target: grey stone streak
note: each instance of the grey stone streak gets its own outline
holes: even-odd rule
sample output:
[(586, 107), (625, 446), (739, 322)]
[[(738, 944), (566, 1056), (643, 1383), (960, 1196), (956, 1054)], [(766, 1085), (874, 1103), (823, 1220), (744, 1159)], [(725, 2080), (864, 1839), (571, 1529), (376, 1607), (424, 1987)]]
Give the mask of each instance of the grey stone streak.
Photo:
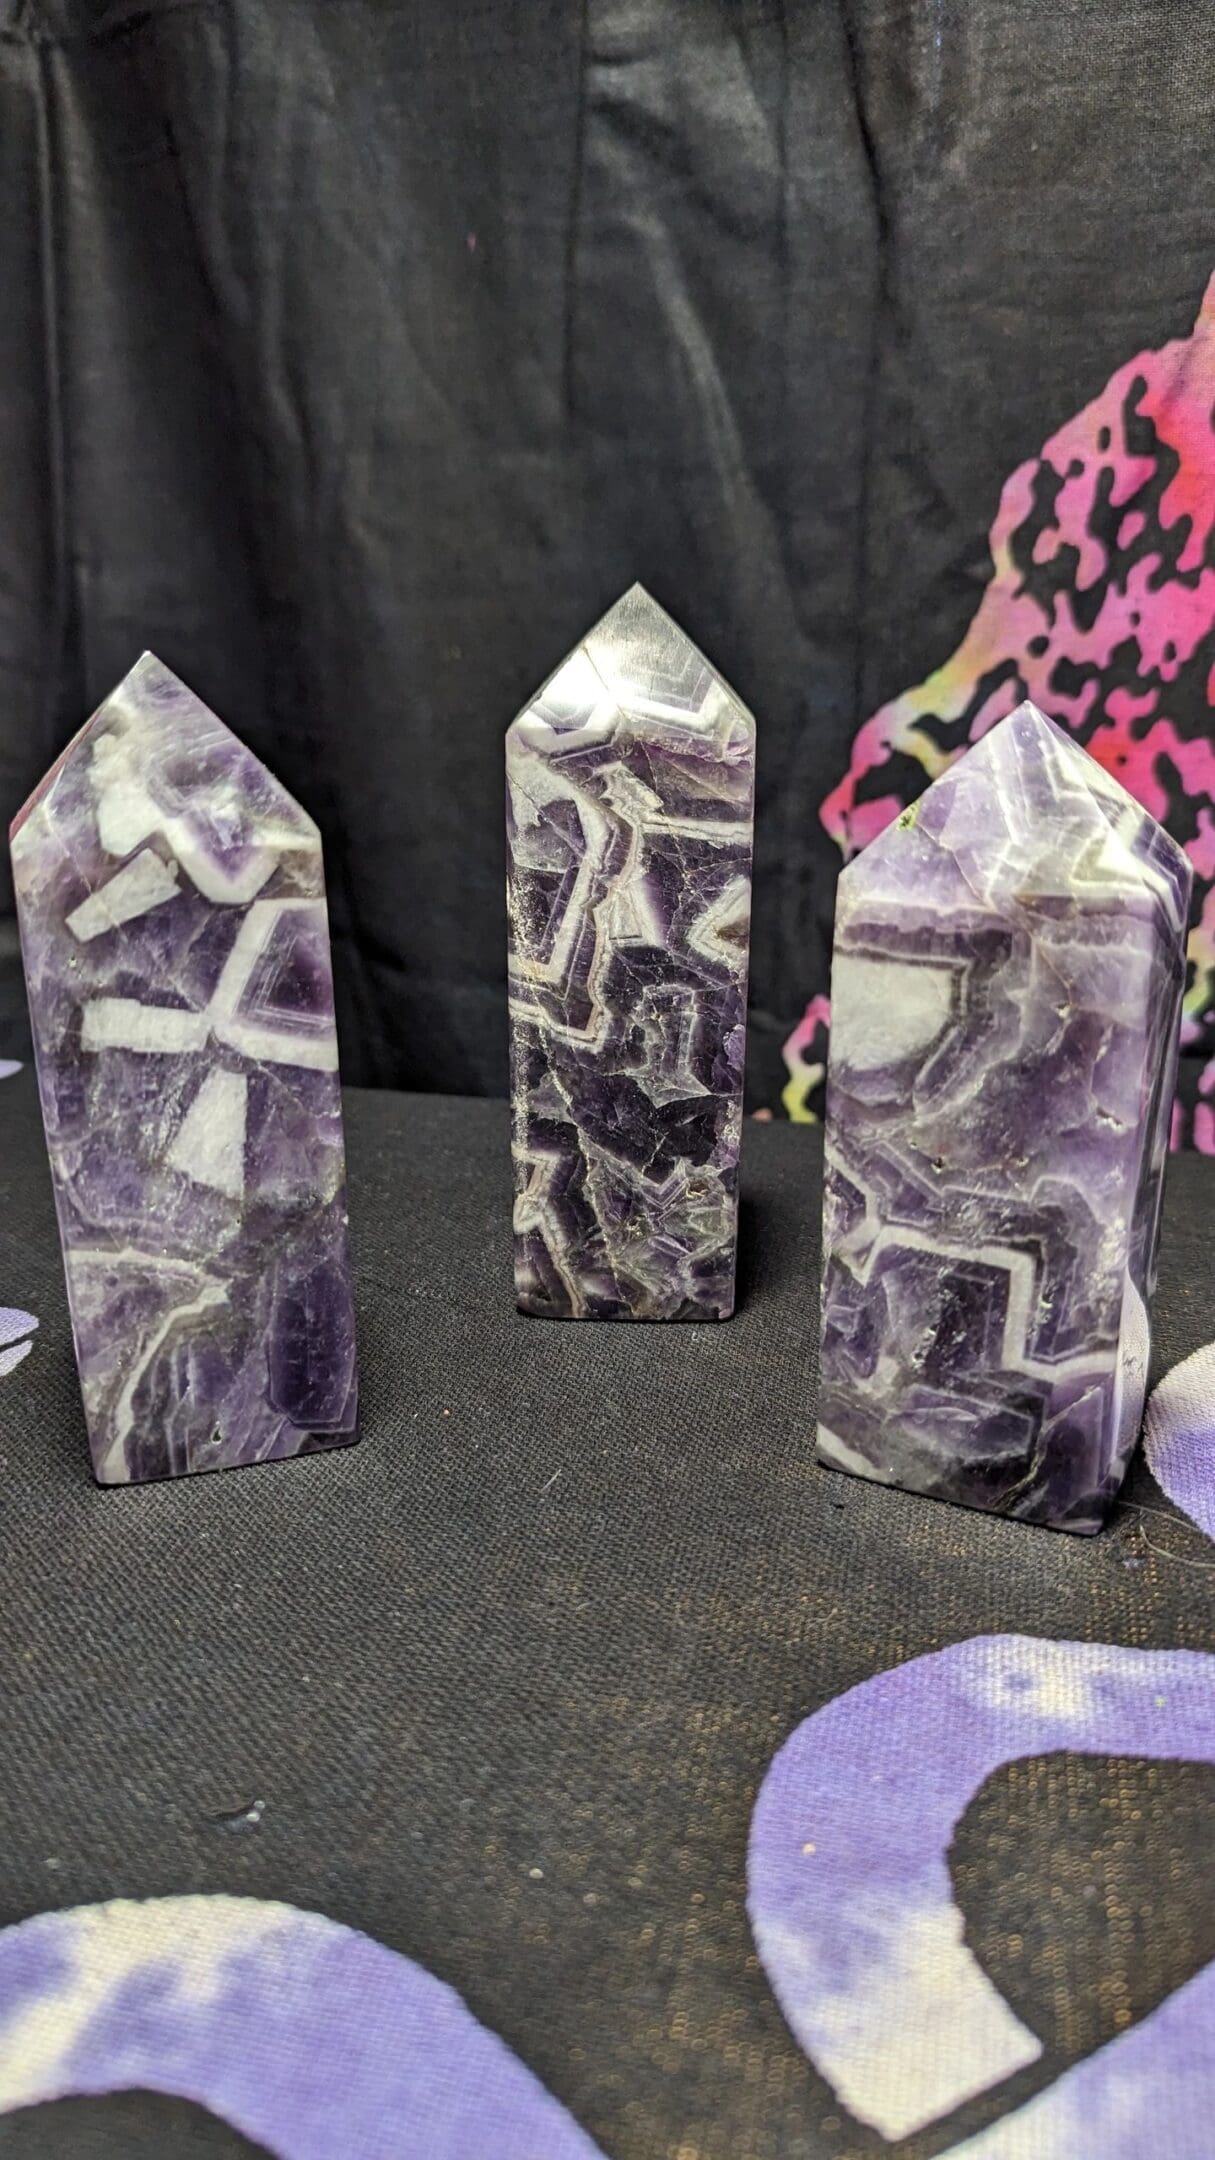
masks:
[(105, 1484), (225, 1467), (342, 1443), (354, 1437), (357, 1389), (337, 1050), (321, 846), (315, 825), (248, 750), (154, 657), (146, 654), (78, 735), (12, 825), (12, 856), (40, 1091), (94, 1473)]
[(1137, 1436), (1144, 1394), (1160, 1195), (1175, 1074), (1191, 871), (1181, 849), (1093, 760), (1031, 705), (1025, 703), (947, 772), (841, 874), (835, 934), (824, 1216), (823, 1352), (817, 1452), (824, 1463), (904, 1488), (1080, 1532), (1097, 1529), (1119, 1485)]
[(524, 1311), (562, 1318), (721, 1319), (733, 1310), (749, 927), (755, 732), (750, 715), (689, 640), (638, 586), (595, 627), (507, 731), (508, 898), (517, 1297)]

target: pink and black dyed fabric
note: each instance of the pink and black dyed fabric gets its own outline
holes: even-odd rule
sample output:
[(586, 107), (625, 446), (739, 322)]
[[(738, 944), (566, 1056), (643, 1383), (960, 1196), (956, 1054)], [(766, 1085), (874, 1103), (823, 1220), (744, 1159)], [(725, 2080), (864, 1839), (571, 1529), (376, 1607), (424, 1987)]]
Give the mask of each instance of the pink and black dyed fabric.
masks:
[[(1215, 1151), (1215, 855), (1215, 276), (1211, 277), (1190, 335), (1130, 357), (1101, 392), (1008, 479), (990, 535), (992, 574), (962, 642), (923, 682), (882, 707), (857, 732), (846, 771), (821, 803), (822, 822), (847, 859), (882, 831), (920, 791), (1028, 696), (1074, 736), (1185, 847), (1194, 875), (1187, 991), (1182, 1028), (1183, 1085), (1173, 1119), (1173, 1144)], [(829, 1024), (829, 1004), (818, 994), (785, 1045), (787, 1109), (796, 1120), (813, 1116), (823, 1076), (819, 1021)]]

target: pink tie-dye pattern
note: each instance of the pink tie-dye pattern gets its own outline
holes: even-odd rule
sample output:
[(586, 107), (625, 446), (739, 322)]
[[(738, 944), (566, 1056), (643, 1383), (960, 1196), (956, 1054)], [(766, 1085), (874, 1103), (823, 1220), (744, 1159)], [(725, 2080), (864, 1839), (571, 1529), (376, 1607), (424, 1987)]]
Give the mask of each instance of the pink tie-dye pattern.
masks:
[[(782, 1093), (782, 1102), (792, 1121), (810, 1122), (814, 1114), (808, 1110), (808, 1096), (824, 1081), (831, 1008), (829, 998), (819, 995), (810, 1000), (803, 1017), (785, 1044), (783, 1054), (790, 1077)], [(813, 1058), (807, 1055), (813, 1049), (819, 1054)]]
[[(847, 857), (870, 841), (906, 806), (899, 794), (871, 794), (865, 784), (898, 754), (920, 763), (926, 784), (1026, 696), (1075, 733), (1094, 757), (1175, 833), (1194, 863), (1197, 918), (1188, 944), (1192, 974), (1182, 1038), (1190, 1052), (1211, 1047), (1215, 1013), (1215, 751), (1209, 729), (1215, 686), (1215, 277), (1211, 278), (1191, 335), (1135, 356), (1005, 484), (990, 538), (994, 572), (961, 645), (939, 670), (871, 716), (854, 739), (848, 772), (822, 803), (822, 821)], [(783, 1096), (791, 1117), (808, 1119), (821, 1056), (804, 1056), (816, 1032), (816, 998), (785, 1047), (791, 1078)], [(1215, 1153), (1215, 1112), (1206, 1101), (1175, 1121), (1174, 1141)], [(1204, 1095), (1215, 1081), (1214, 1058), (1206, 1067)]]

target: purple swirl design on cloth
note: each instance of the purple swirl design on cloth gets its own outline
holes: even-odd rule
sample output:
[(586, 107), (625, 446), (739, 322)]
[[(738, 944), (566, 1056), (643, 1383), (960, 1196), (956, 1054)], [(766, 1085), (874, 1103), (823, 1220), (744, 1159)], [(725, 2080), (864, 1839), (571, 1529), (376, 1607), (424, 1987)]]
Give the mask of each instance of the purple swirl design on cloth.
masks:
[[(1053, 1751), (1215, 1761), (1215, 1657), (1005, 1635), (975, 1638), (878, 1674), (805, 1719), (776, 1755), (760, 1790), (750, 1834), (748, 1908), (760, 1957), (796, 2038), (852, 2114), (892, 2140), (917, 2131), (1040, 2057), (1042, 2043), (1014, 2014), (966, 1945), (946, 1859), (955, 1827), (984, 1780), (1006, 1762)], [(1154, 2087), (1178, 2059), (1209, 2048), (1215, 1989), (1211, 1967), (1141, 2024), (1061, 2078), (1049, 2091), (964, 2150), (985, 2160), (1025, 2153), (1035, 2160), (1144, 2160), (1142, 2116), (1157, 2121)], [(1151, 2148), (1177, 2160), (1209, 2160), (1211, 2116), (1183, 2077), (1170, 2099), (1170, 2132)], [(1070, 2122), (1074, 2104), (1090, 2111), (1101, 2092), (1113, 2127), (1095, 2141), (1012, 2143), (1014, 2122)], [(1141, 2066), (1159, 2048), (1167, 2070), (1149, 2074)]]
[(597, 2147), (502, 2041), (478, 2023), (455, 1992), (408, 1958), (337, 1922), (281, 1904), (217, 1895), (121, 1901), (41, 1915), (0, 1933), (0, 2113), (56, 2098), (142, 2088), (193, 2100), (286, 2160), (541, 2160), (600, 2160)]
[(1215, 1539), (1215, 1343), (1209, 1343), (1172, 1368), (1154, 1390), (1145, 1413), (1144, 1444), (1148, 1465), (1164, 1493), (1209, 1536)]
[(1210, 2160), (1215, 2104), (1215, 1967), (1209, 1964), (1143, 2020), (1072, 2068), (1033, 2100), (965, 2143), (951, 2148), (941, 2160), (1150, 2160)]
[(40, 1324), (34, 1315), (19, 1308), (0, 1307), (0, 1378), (9, 1373), (21, 1362), (33, 1347), (31, 1336)]

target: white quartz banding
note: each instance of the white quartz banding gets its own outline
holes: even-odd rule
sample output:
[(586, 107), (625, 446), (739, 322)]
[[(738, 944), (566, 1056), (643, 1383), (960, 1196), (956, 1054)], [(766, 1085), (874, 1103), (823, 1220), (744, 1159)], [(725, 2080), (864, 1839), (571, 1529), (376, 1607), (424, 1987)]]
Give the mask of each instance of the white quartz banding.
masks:
[(241, 1003), (255, 968), (280, 923), (294, 915), (316, 920), (318, 909), (313, 901), (258, 901), (249, 909), (222, 972), (208, 1012), (217, 1039), (251, 1058), (325, 1072), (338, 1070), (337, 1046), (331, 1026), (313, 1032), (286, 1022), (278, 1027), (240, 1013)]
[(179, 1130), (167, 1158), (169, 1166), (233, 1199), (241, 1197), (244, 1186), (244, 1160), (248, 1083), (244, 1075), (221, 1068), (208, 1073)]
[(310, 900), (254, 903), (244, 919), (207, 1010), (202, 1012), (142, 1005), (134, 999), (99, 997), (83, 1008), (81, 1046), (84, 1051), (119, 1048), (148, 1053), (177, 1053), (202, 1049), (212, 1031), (218, 1041), (256, 1060), (330, 1073), (338, 1069), (337, 1046), (330, 1029), (314, 1032), (286, 1021), (281, 1027), (239, 1014), (241, 1003), (258, 962), (281, 919), (297, 913), (316, 918), (318, 904)]
[(137, 918), (177, 895), (177, 863), (166, 861), (152, 849), (146, 847), (130, 862), (124, 865), (107, 884), (91, 895), (66, 917), (67, 928), (82, 942), (87, 942), (107, 931)]
[[(167, 813), (150, 792), (139, 770), (139, 739), (131, 743), (115, 732), (101, 737), (92, 748), (91, 777), (97, 805), (98, 835), (108, 854), (127, 855), (151, 837), (160, 836), (168, 843), (183, 870), (206, 899), (235, 906), (248, 902), (263, 888), (277, 864), (279, 847), (300, 846), (299, 835), (286, 828), (279, 835), (271, 827), (262, 829), (259, 846), (249, 847), (235, 868), (218, 861), (185, 817)], [(223, 801), (209, 804), (213, 812), (226, 810)], [(235, 822), (237, 803), (234, 795), (230, 809)]]
[(874, 958), (837, 950), (833, 962), (833, 996), (846, 1014), (846, 1036), (835, 1048), (859, 1071), (875, 1070), (926, 1049), (940, 1034), (951, 1014), (953, 971), (926, 964)]
[(81, 1046), (86, 1052), (117, 1048), (149, 1053), (177, 1053), (202, 1049), (208, 1034), (207, 1014), (185, 1009), (142, 1005), (135, 999), (103, 997), (92, 1000), (83, 1008)]

